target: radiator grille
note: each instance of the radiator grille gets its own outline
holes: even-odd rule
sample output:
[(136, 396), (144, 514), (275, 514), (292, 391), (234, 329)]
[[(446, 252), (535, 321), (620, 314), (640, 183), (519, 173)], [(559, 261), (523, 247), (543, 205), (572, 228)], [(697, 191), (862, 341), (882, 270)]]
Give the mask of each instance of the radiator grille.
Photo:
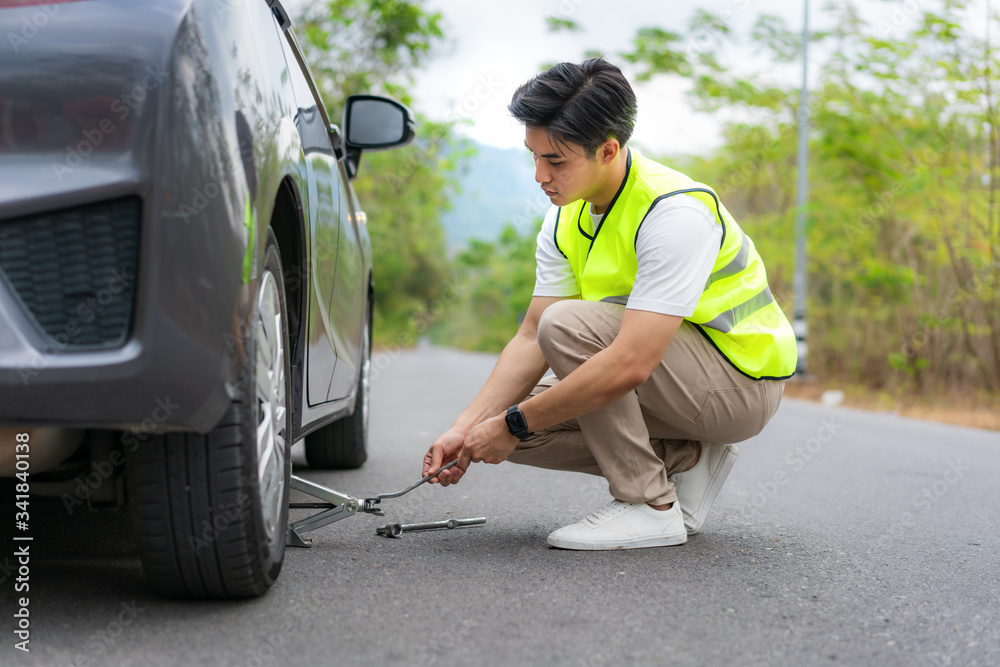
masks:
[(52, 339), (57, 349), (87, 349), (119, 347), (127, 341), (131, 326), (137, 269), (140, 216), (139, 198), (130, 197), (103, 203), (19, 218), (0, 222), (0, 270), (39, 328)]

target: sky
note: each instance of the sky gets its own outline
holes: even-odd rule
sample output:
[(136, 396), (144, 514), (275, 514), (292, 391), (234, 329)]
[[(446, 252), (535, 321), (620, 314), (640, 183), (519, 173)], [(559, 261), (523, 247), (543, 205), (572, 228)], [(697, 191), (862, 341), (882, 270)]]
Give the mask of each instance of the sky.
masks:
[[(467, 119), (472, 124), (462, 126), (461, 133), (483, 143), (501, 147), (523, 147), (524, 130), (508, 114), (506, 106), (516, 87), (540, 71), (541, 64), (582, 60), (585, 52), (596, 49), (630, 74), (620, 53), (629, 50), (638, 28), (654, 26), (683, 35), (694, 10), (702, 8), (722, 17), (734, 33), (747, 35), (759, 14), (773, 14), (782, 18), (789, 30), (802, 31), (804, 0), (586, 0), (424, 0), (425, 7), (442, 13), (446, 39), (416, 78), (414, 108), (434, 119)], [(638, 118), (631, 144), (654, 155), (703, 154), (723, 144), (720, 119), (693, 110), (686, 97), (687, 84), (675, 77), (661, 75), (646, 83), (632, 83), (638, 99)], [(855, 0), (860, 15), (874, 26), (901, 36), (917, 25), (922, 9), (940, 6), (926, 0)], [(729, 65), (745, 74), (761, 72), (786, 84), (800, 85), (802, 76), (801, 63), (776, 65), (747, 46), (731, 47)], [(832, 28), (833, 19), (822, 8), (826, 0), (809, 0), (810, 30)], [(982, 30), (987, 2), (992, 2), (995, 13), (998, 0), (966, 0), (971, 19), (967, 29)], [(584, 29), (577, 33), (548, 33), (545, 17), (549, 16), (572, 19)], [(815, 45), (810, 49), (809, 81), (816, 82), (822, 56)], [(688, 35), (684, 47), (695, 46), (704, 35)]]
[[(801, 32), (805, 0), (572, 0), (423, 0), (424, 8), (442, 13), (445, 41), (435, 44), (432, 54), (415, 78), (413, 109), (435, 120), (464, 120), (457, 131), (477, 141), (499, 147), (523, 147), (524, 131), (505, 109), (516, 87), (541, 71), (542, 64), (564, 61), (581, 62), (588, 50), (602, 51), (607, 59), (631, 73), (619, 53), (628, 51), (639, 28), (656, 26), (683, 35), (694, 10), (702, 8), (722, 17), (735, 34), (747, 35), (759, 14), (779, 15), (790, 30)], [(676, 77), (660, 75), (645, 83), (632, 82), (638, 101), (638, 118), (631, 144), (653, 155), (704, 154), (723, 144), (721, 118), (693, 110), (686, 96), (688, 84)], [(917, 24), (922, 9), (939, 4), (925, 0), (855, 0), (862, 17), (874, 25), (894, 27), (903, 35)], [(801, 84), (801, 63), (776, 65), (748, 46), (730, 46), (727, 65), (745, 74), (760, 72), (788, 85)], [(833, 20), (821, 9), (826, 0), (809, 0), (810, 30), (830, 28)], [(981, 28), (987, 2), (1000, 6), (1000, 0), (968, 0), (964, 3), (974, 17), (970, 29)], [(549, 33), (545, 19), (549, 16), (569, 19), (580, 25), (583, 31)], [(810, 50), (809, 81), (815, 83), (823, 55), (813, 46)], [(321, 0), (284, 0), (290, 10)], [(683, 48), (696, 47), (704, 35), (687, 35)]]
[[(426, 6), (443, 14), (446, 43), (439, 47), (415, 80), (414, 107), (434, 119), (461, 118), (473, 122), (459, 131), (480, 142), (501, 147), (523, 147), (524, 131), (505, 109), (516, 87), (540, 71), (541, 64), (565, 61), (581, 62), (587, 50), (601, 50), (607, 59), (622, 67), (627, 64), (618, 54), (629, 49), (639, 27), (655, 26), (682, 34), (695, 7), (726, 16), (734, 31), (748, 32), (757, 15), (763, 12), (780, 15), (790, 29), (801, 30), (803, 20), (803, 0), (704, 0), (694, 3), (671, 0), (506, 0), (502, 1), (426, 0)], [(711, 116), (693, 111), (685, 98), (686, 83), (674, 77), (659, 76), (646, 83), (632, 83), (638, 99), (638, 119), (632, 142), (639, 148), (658, 155), (705, 152), (721, 144), (720, 123)], [(584, 29), (577, 33), (549, 33), (544, 18), (548, 16), (572, 19)], [(801, 65), (787, 66), (781, 74), (788, 82), (800, 82)], [(765, 62), (750, 52), (737, 54), (741, 64), (766, 66)], [(814, 13), (810, 20), (811, 27), (825, 22)], [(813, 13), (820, 1), (811, 0)], [(699, 37), (691, 35), (688, 44)]]

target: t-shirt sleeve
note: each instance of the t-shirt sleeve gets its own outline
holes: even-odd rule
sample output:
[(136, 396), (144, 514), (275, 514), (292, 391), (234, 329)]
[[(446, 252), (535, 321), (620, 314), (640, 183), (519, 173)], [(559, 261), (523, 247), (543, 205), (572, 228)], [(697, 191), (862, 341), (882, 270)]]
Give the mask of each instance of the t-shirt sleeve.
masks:
[(684, 317), (688, 317), (694, 313), (720, 251), (722, 235), (722, 228), (715, 213), (700, 200), (689, 195), (675, 195), (658, 202), (645, 218), (637, 234), (636, 247), (638, 266), (635, 282), (626, 308)]
[(536, 280), (533, 296), (550, 297), (571, 297), (579, 294), (579, 289), (569, 261), (559, 250), (555, 241), (556, 220), (559, 209), (553, 205), (547, 212), (537, 238), (536, 259)]

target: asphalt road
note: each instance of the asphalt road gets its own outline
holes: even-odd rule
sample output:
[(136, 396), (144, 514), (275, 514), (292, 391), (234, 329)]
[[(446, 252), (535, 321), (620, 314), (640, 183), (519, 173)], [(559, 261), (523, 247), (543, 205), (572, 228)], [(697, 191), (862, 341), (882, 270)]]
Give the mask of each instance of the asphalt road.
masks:
[[(0, 582), (3, 622), (0, 665), (194, 665), (263, 667), (269, 665), (735, 665), (1000, 665), (1000, 541), (1000, 434), (787, 400), (764, 432), (741, 445), (742, 454), (704, 530), (682, 547), (593, 553), (552, 550), (544, 542), (549, 531), (580, 518), (610, 499), (602, 479), (514, 466), (475, 466), (460, 485), (447, 489), (425, 486), (400, 499), (383, 501), (388, 517), (357, 516), (318, 531), (311, 549), (289, 549), (281, 579), (264, 598), (242, 602), (194, 603), (157, 599), (146, 587), (125, 513), (67, 514), (59, 501), (32, 500), (31, 654), (13, 650), (13, 579)], [(376, 356), (371, 457), (362, 470), (338, 473), (296, 472), (360, 497), (398, 489), (418, 479), (423, 451), (472, 397), (493, 366), (494, 356), (437, 349)], [(488, 516), (484, 527), (408, 535), (395, 541), (374, 535), (377, 524)], [(2, 485), (0, 498), (13, 505), (13, 488)]]

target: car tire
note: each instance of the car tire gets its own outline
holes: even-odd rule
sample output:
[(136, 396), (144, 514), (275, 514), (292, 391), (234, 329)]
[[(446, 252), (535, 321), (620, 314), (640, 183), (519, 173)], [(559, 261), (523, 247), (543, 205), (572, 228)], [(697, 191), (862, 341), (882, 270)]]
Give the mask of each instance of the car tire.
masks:
[(362, 357), (356, 388), (355, 408), (352, 414), (305, 436), (305, 453), (308, 464), (313, 467), (325, 469), (355, 469), (361, 467), (367, 459), (367, 450), (370, 406), (371, 358), (371, 336), (372, 322), (370, 314), (364, 330), (361, 349)]
[(278, 577), (284, 557), (291, 469), (290, 369), (287, 312), (280, 257), (274, 233), (270, 230), (249, 327), (239, 341), (246, 346), (238, 396), (234, 399), (218, 425), (208, 434), (180, 433), (155, 436), (129, 454), (127, 480), (136, 540), (149, 583), (156, 592), (172, 597), (223, 599), (254, 597), (265, 593)]

